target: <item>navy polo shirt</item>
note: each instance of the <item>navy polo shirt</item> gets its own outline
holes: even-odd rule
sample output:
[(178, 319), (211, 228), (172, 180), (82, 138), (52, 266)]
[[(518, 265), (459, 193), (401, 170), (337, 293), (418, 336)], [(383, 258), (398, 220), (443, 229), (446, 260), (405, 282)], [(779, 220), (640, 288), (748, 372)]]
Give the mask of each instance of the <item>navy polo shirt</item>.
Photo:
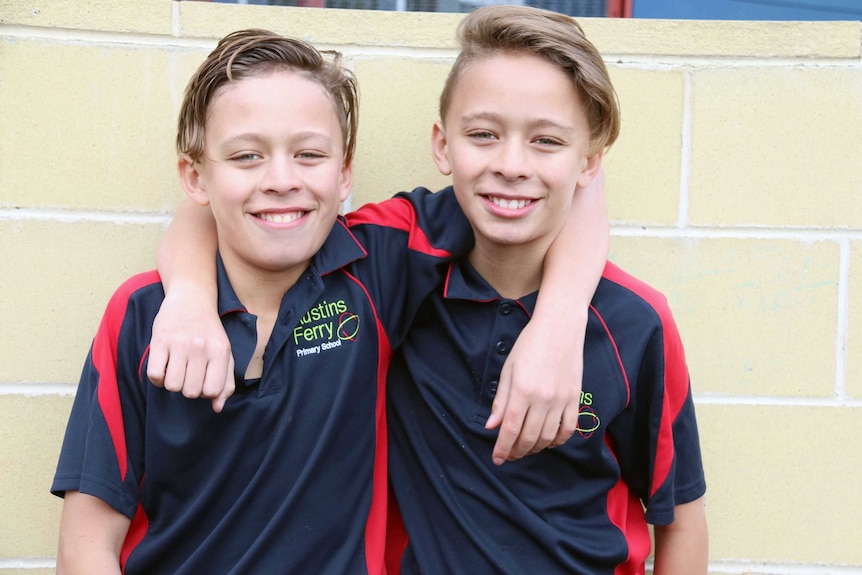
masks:
[(452, 253), (465, 253), (472, 245), (472, 233), (451, 192), (437, 194), (422, 190), (369, 207), (339, 221), (307, 271), (285, 295), (265, 355), (262, 376), (252, 381), (243, 378), (256, 342), (256, 320), (238, 299), (219, 260), (218, 273), (218, 308), (236, 359), (237, 391), (220, 414), (213, 413), (209, 399), (190, 400), (151, 385), (145, 374), (152, 323), (165, 294), (156, 271), (134, 276), (120, 287), (110, 301), (86, 361), (51, 491), (59, 495), (74, 489), (100, 498), (133, 520), (120, 557), (125, 574), (279, 573), (382, 574), (387, 507), (386, 425), (384, 385), (392, 346), (399, 344), (418, 305), (444, 275)]
[(533, 312), (537, 293), (517, 300), (501, 298), (464, 259), (453, 264), (446, 280), (422, 305), (404, 343), (393, 359), (388, 390), (391, 481), (410, 541), (400, 563), (403, 575), (449, 573), (543, 575), (619, 575), (641, 573), (651, 546), (646, 521), (661, 525), (673, 522), (673, 506), (694, 500), (704, 493), (705, 487), (693, 404), (681, 341), (664, 296), (608, 263), (590, 309), (585, 345), (583, 388), (577, 432), (565, 445), (496, 467), (491, 461), (497, 430), (484, 430), (505, 358)]

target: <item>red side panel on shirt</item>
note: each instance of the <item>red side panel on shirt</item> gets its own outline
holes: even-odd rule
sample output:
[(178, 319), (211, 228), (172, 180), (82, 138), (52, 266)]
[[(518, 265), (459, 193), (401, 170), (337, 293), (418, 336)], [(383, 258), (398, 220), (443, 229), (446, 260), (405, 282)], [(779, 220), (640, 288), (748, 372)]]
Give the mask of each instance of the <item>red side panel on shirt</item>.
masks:
[[(648, 528), (645, 521), (643, 508), (640, 499), (631, 492), (621, 478), (608, 493), (607, 500), (607, 514), (609, 519), (621, 532), (626, 539), (628, 554), (626, 561), (618, 565), (614, 571), (614, 575), (645, 575), (644, 563), (651, 550), (651, 541)], [(609, 451), (616, 456), (608, 437), (605, 442)]]
[(357, 278), (347, 274), (363, 291), (373, 310), (379, 345), (377, 373), (378, 373), (376, 410), (376, 448), (374, 458), (372, 501), (365, 530), (366, 564), (369, 575), (386, 575), (385, 563), (388, 492), (388, 445), (386, 403), (386, 382), (392, 351), (388, 338), (373, 302), (364, 285)]
[(664, 370), (664, 399), (650, 495), (654, 494), (667, 478), (673, 463), (674, 450), (672, 426), (688, 395), (689, 378), (683, 349), (680, 337), (665, 297), (653, 288), (620, 270), (617, 266), (608, 262), (602, 276), (632, 291), (649, 303), (659, 317), (662, 326)]
[(408, 247), (415, 251), (439, 257), (449, 257), (451, 253), (433, 247), (425, 234), (420, 228), (416, 220), (416, 213), (410, 202), (402, 198), (393, 198), (377, 204), (367, 204), (356, 211), (345, 216), (349, 226), (365, 224), (379, 225), (408, 232)]
[(125, 433), (117, 377), (117, 354), (119, 335), (127, 309), (129, 297), (140, 288), (160, 282), (157, 272), (153, 271), (135, 276), (121, 285), (111, 298), (96, 335), (93, 346), (93, 363), (99, 375), (98, 393), (98, 401), (110, 433), (117, 457), (121, 480), (125, 480), (127, 469), (127, 457)]
[(120, 560), (120, 565), (124, 573), (126, 563), (130, 554), (144, 538), (148, 530), (148, 519), (140, 502), (138, 506), (121, 549)]

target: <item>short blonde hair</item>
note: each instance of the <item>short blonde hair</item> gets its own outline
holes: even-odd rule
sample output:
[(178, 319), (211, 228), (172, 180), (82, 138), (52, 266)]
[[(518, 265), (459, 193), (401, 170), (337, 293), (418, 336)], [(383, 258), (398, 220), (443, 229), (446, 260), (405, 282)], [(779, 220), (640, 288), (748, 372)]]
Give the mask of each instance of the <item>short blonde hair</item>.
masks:
[(617, 97), (601, 55), (592, 43), (587, 39), (578, 23), (568, 16), (534, 7), (510, 5), (496, 5), (479, 8), (467, 15), (458, 26), (457, 35), (461, 50), (450, 72), (441, 95), (439, 109), (441, 120), (444, 121), (458, 83), (471, 64), (504, 53), (532, 54), (556, 66), (572, 79), (583, 101), (591, 132), (589, 153), (594, 154), (610, 146), (618, 137), (620, 126), (620, 113)]
[(194, 74), (187, 85), (179, 116), (176, 146), (178, 153), (187, 155), (196, 162), (203, 158), (205, 125), (209, 106), (221, 87), (229, 83), (276, 70), (287, 70), (299, 72), (322, 86), (331, 97), (341, 125), (344, 148), (344, 165), (349, 166), (354, 158), (358, 120), (358, 89), (355, 78), (341, 63), (340, 53), (333, 51), (319, 51), (307, 42), (282, 36), (266, 30), (250, 29), (234, 32), (223, 38)]

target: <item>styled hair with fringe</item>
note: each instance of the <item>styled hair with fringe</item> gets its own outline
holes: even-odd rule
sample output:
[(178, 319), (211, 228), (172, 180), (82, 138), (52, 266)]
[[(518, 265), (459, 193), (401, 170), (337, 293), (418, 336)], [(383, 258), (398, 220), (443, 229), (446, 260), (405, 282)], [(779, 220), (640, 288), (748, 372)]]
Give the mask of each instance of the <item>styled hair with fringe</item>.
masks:
[(557, 67), (570, 77), (582, 99), (591, 132), (589, 154), (598, 153), (613, 144), (620, 132), (620, 114), (617, 97), (601, 55), (592, 43), (587, 39), (578, 23), (568, 16), (538, 8), (515, 5), (497, 5), (478, 8), (466, 16), (458, 26), (457, 35), (461, 50), (449, 74), (440, 98), (439, 110), (441, 121), (445, 121), (457, 84), (472, 64), (502, 54), (525, 54), (537, 56)]
[(278, 70), (286, 70), (296, 72), (320, 84), (331, 97), (341, 125), (344, 148), (344, 165), (349, 166), (354, 158), (358, 120), (358, 88), (354, 75), (342, 65), (340, 52), (332, 51), (319, 51), (310, 44), (301, 40), (284, 37), (269, 31), (257, 29), (248, 29), (234, 32), (224, 37), (197, 70), (188, 83), (179, 116), (176, 146), (178, 153), (187, 155), (196, 163), (203, 157), (205, 125), (209, 106), (221, 88), (229, 83)]

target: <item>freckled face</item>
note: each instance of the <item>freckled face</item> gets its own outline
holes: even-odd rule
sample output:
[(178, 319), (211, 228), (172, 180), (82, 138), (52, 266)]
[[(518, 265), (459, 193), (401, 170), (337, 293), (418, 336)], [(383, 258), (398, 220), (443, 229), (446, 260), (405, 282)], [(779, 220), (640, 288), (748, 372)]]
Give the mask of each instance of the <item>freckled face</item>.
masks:
[(220, 89), (209, 108), (205, 129), (204, 157), (195, 167), (199, 192), (211, 205), (218, 229), (220, 251), (227, 265), (240, 266), (252, 271), (298, 274), (302, 272), (330, 233), (341, 203), (349, 194), (352, 177), (351, 168), (343, 166), (344, 156), (343, 134), (332, 99), (320, 85), (298, 73), (281, 70), (230, 83)]
[(559, 231), (569, 213), (576, 186), (589, 184), (600, 161), (600, 155), (587, 156), (590, 131), (579, 93), (569, 77), (555, 66), (535, 56), (519, 54), (502, 54), (470, 64), (454, 89), (450, 107), (443, 122), (435, 125), (433, 138), (435, 160), (442, 173), (452, 174), (456, 197), (474, 227), (477, 249), (506, 246), (531, 246), (544, 252)]

